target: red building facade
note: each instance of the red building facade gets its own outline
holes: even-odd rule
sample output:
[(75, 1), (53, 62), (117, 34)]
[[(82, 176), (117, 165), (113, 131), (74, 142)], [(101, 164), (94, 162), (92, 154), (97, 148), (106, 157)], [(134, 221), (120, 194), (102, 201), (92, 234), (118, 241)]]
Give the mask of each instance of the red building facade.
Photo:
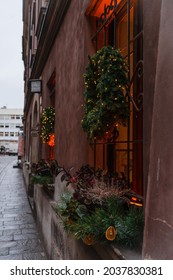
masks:
[[(162, 51), (157, 47), (162, 48), (162, 29), (158, 23), (163, 23), (163, 19), (168, 11), (169, 1), (153, 1), (149, 4), (144, 0), (99, 0), (31, 1), (24, 1), (24, 37), (23, 52), (25, 68), (25, 159), (31, 163), (36, 162), (40, 159), (48, 159), (50, 155), (50, 149), (47, 144), (43, 144), (40, 138), (40, 118), (44, 108), (52, 106), (55, 110), (55, 120), (54, 133), (55, 137), (54, 156), (59, 165), (68, 169), (72, 167), (77, 170), (84, 165), (89, 164), (96, 169), (100, 168), (108, 171), (112, 176), (116, 173), (125, 176), (128, 186), (138, 195), (144, 197), (145, 221), (143, 252), (143, 258), (172, 258), (172, 254), (167, 247), (164, 254), (161, 245), (152, 247), (156, 228), (158, 228), (156, 241), (160, 244), (162, 237), (168, 245), (171, 240), (169, 231), (171, 227), (170, 214), (166, 209), (158, 212), (157, 205), (162, 204), (160, 196), (164, 192), (158, 193), (158, 200), (154, 195), (154, 190), (159, 183), (161, 190), (163, 183), (160, 179), (161, 155), (157, 158), (156, 153), (158, 152), (156, 143), (162, 142), (159, 132), (155, 130), (158, 124), (157, 115), (160, 111), (161, 100), (156, 97), (155, 86), (159, 87), (159, 81), (157, 77), (157, 72), (162, 61)], [(85, 86), (83, 76), (88, 62), (88, 55), (92, 56), (99, 50), (108, 45), (119, 49), (127, 62), (129, 70), (128, 75), (129, 87), (125, 94), (130, 112), (126, 127), (119, 124), (115, 126), (113, 138), (95, 139), (89, 140), (81, 125), (84, 113), (83, 107)], [(30, 80), (40, 80), (42, 84), (42, 92), (31, 95), (28, 86)], [(149, 20), (154, 20), (155, 24), (148, 25)], [(163, 157), (163, 163), (166, 159), (166, 153)], [(153, 201), (157, 204), (152, 209)], [(154, 173), (159, 174), (155, 178)], [(150, 186), (152, 181), (154, 187)], [(152, 226), (152, 221), (156, 227)]]

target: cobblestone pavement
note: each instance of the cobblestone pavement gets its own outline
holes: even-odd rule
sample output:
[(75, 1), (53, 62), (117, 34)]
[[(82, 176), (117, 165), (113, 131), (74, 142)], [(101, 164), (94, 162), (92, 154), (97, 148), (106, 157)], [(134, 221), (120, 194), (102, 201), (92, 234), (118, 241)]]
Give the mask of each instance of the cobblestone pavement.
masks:
[(37, 260), (46, 259), (46, 255), (43, 248), (40, 240), (39, 235), (26, 194), (24, 183), (23, 179), (22, 170), (18, 168), (12, 168), (17, 162), (17, 157), (11, 156), (4, 156), (0, 155), (0, 260)]

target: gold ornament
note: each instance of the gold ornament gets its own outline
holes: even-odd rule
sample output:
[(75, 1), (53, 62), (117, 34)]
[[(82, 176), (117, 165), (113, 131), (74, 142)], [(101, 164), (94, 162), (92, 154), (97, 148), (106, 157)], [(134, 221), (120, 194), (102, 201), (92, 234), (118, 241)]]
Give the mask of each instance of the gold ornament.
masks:
[(110, 241), (112, 241), (116, 238), (117, 232), (116, 228), (113, 226), (109, 226), (106, 231), (105, 234), (106, 239)]
[(89, 246), (94, 244), (94, 239), (92, 235), (90, 234), (88, 234), (83, 240), (83, 241), (86, 245), (90, 245)]

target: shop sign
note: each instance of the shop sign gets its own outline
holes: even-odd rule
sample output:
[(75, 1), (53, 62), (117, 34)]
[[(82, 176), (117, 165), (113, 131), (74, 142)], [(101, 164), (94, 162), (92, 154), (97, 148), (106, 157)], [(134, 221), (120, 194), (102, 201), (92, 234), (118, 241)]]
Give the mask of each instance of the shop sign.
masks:
[(33, 79), (35, 80), (29, 80), (30, 88), (31, 93), (41, 93), (42, 87), (42, 85), (41, 80), (37, 79), (38, 80)]

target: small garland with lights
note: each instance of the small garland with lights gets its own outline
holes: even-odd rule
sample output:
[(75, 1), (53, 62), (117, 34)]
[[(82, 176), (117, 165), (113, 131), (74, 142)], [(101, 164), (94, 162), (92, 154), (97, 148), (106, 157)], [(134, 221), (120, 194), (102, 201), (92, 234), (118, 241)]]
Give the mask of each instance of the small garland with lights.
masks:
[(84, 117), (82, 121), (82, 126), (84, 130), (87, 134), (90, 139), (95, 137), (102, 138), (106, 132), (114, 129), (115, 123), (118, 123), (122, 125), (126, 125), (129, 114), (129, 109), (125, 94), (127, 91), (129, 85), (127, 76), (128, 68), (125, 60), (118, 49), (116, 49), (110, 46), (107, 46), (96, 52), (96, 54), (92, 57), (89, 56), (89, 63), (84, 74), (85, 89), (84, 96)]
[(54, 146), (54, 133), (55, 115), (55, 109), (52, 107), (47, 107), (45, 108), (44, 108), (42, 113), (41, 120), (41, 136), (43, 143), (47, 143), (50, 146)]

